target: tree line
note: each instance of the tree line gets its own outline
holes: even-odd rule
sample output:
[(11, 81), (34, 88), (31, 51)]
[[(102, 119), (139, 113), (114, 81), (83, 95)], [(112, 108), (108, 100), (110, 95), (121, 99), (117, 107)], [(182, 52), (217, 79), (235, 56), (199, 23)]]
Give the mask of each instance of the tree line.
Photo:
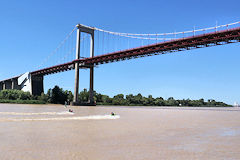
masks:
[[(232, 106), (225, 103), (216, 101), (212, 99), (205, 101), (204, 99), (194, 100), (187, 99), (177, 100), (172, 97), (170, 97), (167, 99), (160, 97), (155, 98), (150, 95), (147, 97), (142, 96), (140, 93), (136, 95), (130, 94), (128, 95), (118, 94), (112, 97), (94, 91), (94, 100), (97, 105), (113, 105), (136, 106), (190, 106), (201, 107), (206, 106), (213, 107), (228, 106)], [(73, 100), (73, 92), (66, 90), (64, 90), (58, 86), (56, 86), (52, 89), (49, 89), (46, 94), (42, 93), (41, 96), (34, 96), (27, 92), (22, 91), (18, 90), (4, 90), (0, 91), (0, 103), (38, 103), (45, 104), (43, 103), (64, 104), (67, 102), (69, 105)], [(89, 96), (89, 90), (85, 89), (81, 91), (78, 98), (80, 102), (84, 103), (88, 102)]]

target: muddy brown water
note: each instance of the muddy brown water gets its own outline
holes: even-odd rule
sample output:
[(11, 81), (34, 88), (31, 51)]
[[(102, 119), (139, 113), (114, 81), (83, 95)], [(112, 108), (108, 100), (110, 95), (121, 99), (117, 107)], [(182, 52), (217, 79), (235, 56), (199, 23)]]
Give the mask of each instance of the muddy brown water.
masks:
[[(234, 160), (240, 159), (240, 108), (187, 108), (165, 107), (115, 107), (111, 106), (105, 107), (101, 106), (95, 107), (69, 107), (74, 110), (74, 115), (67, 112), (68, 108), (60, 105), (28, 105), (6, 104), (0, 104), (0, 159), (3, 160), (69, 160), (148, 160), (170, 159), (174, 160), (199, 159), (215, 159)], [(117, 116), (110, 116), (111, 112), (117, 113)]]

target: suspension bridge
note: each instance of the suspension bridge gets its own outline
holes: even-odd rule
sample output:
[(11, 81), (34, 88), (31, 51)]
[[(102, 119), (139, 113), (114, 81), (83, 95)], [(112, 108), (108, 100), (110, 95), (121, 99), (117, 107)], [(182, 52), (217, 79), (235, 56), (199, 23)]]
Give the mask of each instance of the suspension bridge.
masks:
[(30, 72), (25, 73), (18, 76), (0, 81), (0, 90), (9, 89), (20, 89), (29, 92), (34, 95), (40, 95), (43, 91), (43, 77), (50, 74), (53, 74), (70, 70), (75, 70), (75, 84), (73, 105), (79, 105), (78, 97), (79, 87), (79, 69), (90, 69), (89, 105), (94, 105), (93, 95), (94, 85), (94, 67), (103, 64), (133, 59), (143, 57), (157, 55), (194, 49), (221, 45), (239, 42), (240, 40), (240, 21), (223, 25), (218, 25), (211, 27), (199, 29), (195, 29), (181, 32), (159, 33), (127, 33), (115, 32), (93, 27), (86, 26), (81, 24), (76, 25), (74, 28), (65, 38), (54, 51), (50, 53), (48, 57), (46, 57), (40, 65), (36, 66), (36, 69)]

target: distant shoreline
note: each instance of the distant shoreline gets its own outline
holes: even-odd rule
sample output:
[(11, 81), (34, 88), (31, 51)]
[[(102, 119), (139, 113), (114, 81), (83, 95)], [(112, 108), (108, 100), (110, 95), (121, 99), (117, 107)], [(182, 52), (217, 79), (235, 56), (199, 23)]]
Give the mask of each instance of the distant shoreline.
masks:
[[(127, 105), (102, 105), (90, 106), (86, 106), (82, 105), (84, 106), (74, 106), (77, 107), (111, 107), (128, 108), (157, 108), (166, 109), (177, 108), (181, 109), (196, 108), (196, 109), (199, 108), (240, 108), (240, 107), (228, 106), (152, 106), (136, 105), (131, 106)], [(34, 105), (39, 106), (39, 105), (56, 106), (64, 106), (63, 104), (59, 104), (45, 103), (46, 104), (42, 103), (5, 103), (0, 101), (0, 104), (8, 104), (12, 105), (10, 104), (16, 105), (14, 104), (19, 105)], [(68, 107), (73, 107), (70, 105), (68, 105)]]

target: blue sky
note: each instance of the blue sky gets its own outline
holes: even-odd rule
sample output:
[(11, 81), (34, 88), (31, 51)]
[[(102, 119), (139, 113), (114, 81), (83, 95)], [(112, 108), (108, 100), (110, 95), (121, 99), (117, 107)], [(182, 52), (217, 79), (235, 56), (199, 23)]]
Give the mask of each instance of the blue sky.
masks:
[[(90, 1), (70, 0), (66, 1), (60, 0), (46, 0), (36, 1), (24, 0), (20, 1), (14, 0), (0, 1), (0, 53), (1, 57), (0, 62), (0, 79), (4, 79), (12, 77), (28, 71), (31, 71), (49, 55), (72, 29), (78, 23), (84, 24), (119, 32), (144, 33), (171, 32), (178, 31), (190, 30), (194, 27), (199, 28), (214, 26), (216, 23), (223, 24), (239, 21), (240, 10), (239, 9), (240, 1), (236, 0), (222, 1), (224, 0), (180, 0), (131, 0), (111, 1), (106, 0), (100, 1), (94, 0)], [(171, 96), (177, 99), (189, 98), (194, 99), (214, 99), (232, 104), (236, 101), (240, 103), (239, 66), (239, 58), (240, 60), (239, 47), (239, 43), (193, 50), (182, 52), (138, 59), (109, 64), (100, 65), (95, 71), (95, 91), (112, 96), (119, 93), (130, 94), (142, 93), (145, 97), (150, 94), (156, 97), (160, 96), (166, 98)], [(46, 76), (44, 81), (45, 89), (51, 88), (55, 85), (68, 89), (73, 90), (74, 82), (74, 71), (67, 72)], [(80, 89), (88, 88), (89, 84), (89, 70), (80, 70)]]

